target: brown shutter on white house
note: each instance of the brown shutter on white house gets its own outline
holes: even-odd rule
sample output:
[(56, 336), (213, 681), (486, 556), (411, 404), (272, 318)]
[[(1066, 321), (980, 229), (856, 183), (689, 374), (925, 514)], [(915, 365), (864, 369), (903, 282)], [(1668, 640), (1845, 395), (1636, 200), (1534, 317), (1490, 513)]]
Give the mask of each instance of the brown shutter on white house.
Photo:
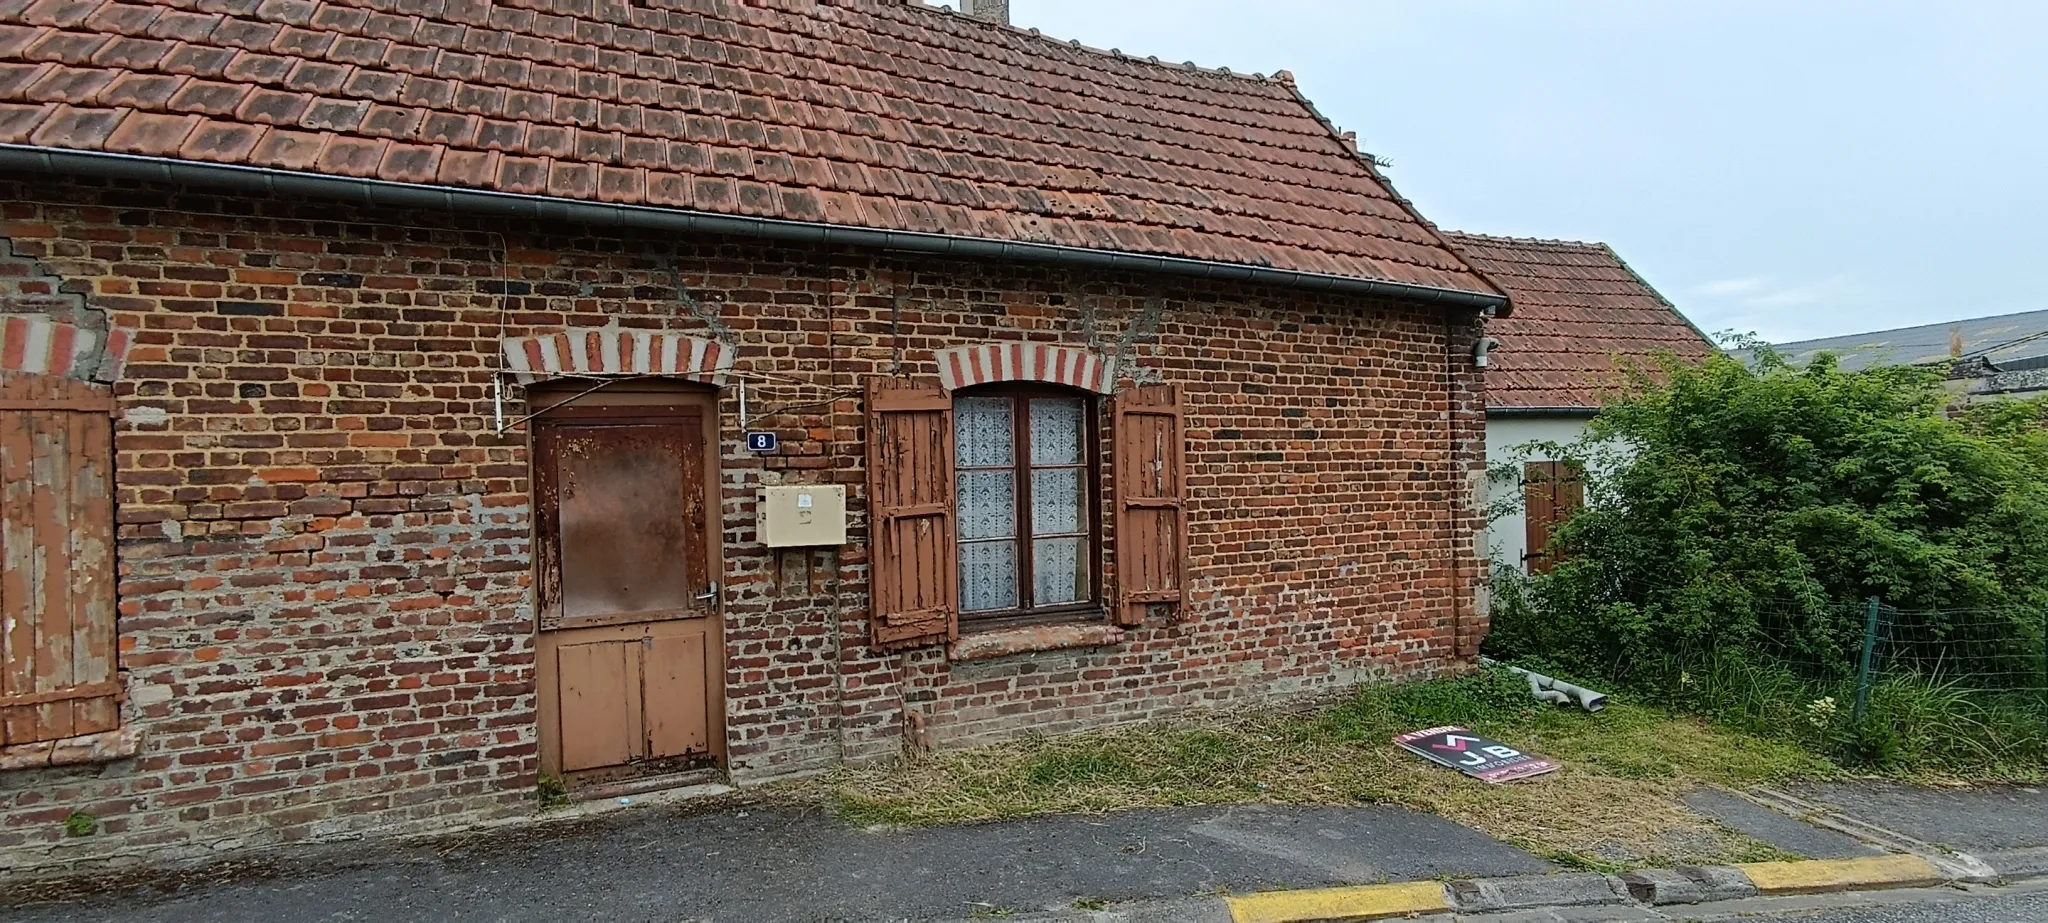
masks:
[(1525, 500), (1525, 565), (1531, 574), (1549, 574), (1561, 560), (1551, 545), (1556, 530), (1584, 505), (1584, 483), (1580, 471), (1573, 463), (1558, 461), (1527, 462), (1524, 471), (1523, 487)]
[(1133, 387), (1114, 398), (1113, 457), (1117, 597), (1114, 620), (1125, 627), (1142, 624), (1152, 606), (1173, 605), (1176, 619), (1187, 617), (1187, 560), (1184, 491), (1186, 472), (1184, 453), (1184, 416), (1178, 385)]
[(0, 378), (0, 590), (0, 746), (49, 741), (115, 730), (119, 720), (116, 663), (111, 396), (81, 381), (44, 375)]
[(937, 382), (877, 377), (867, 382), (867, 416), (870, 603), (873, 641), (877, 646), (892, 649), (946, 642), (958, 636), (958, 574), (955, 509), (954, 440), (951, 397)]

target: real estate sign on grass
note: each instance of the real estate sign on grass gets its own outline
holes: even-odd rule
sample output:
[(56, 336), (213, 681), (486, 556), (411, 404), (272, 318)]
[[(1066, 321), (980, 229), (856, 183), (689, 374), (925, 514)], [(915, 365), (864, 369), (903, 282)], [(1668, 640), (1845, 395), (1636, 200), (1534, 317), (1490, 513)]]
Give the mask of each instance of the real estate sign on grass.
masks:
[(1410, 732), (1393, 738), (1398, 745), (1427, 759), (1490, 783), (1499, 783), (1532, 777), (1556, 771), (1557, 764), (1455, 726), (1446, 726)]

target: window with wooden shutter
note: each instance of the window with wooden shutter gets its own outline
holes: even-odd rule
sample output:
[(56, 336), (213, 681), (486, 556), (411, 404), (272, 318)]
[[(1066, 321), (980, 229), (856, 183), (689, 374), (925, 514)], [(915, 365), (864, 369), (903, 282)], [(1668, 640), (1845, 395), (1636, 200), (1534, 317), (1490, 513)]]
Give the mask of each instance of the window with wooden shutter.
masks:
[(1549, 574), (1562, 559), (1550, 547), (1557, 529), (1584, 505), (1584, 482), (1575, 463), (1560, 461), (1538, 461), (1525, 464), (1523, 483), (1526, 521), (1524, 564), (1530, 574)]
[(1154, 606), (1172, 606), (1176, 617), (1186, 618), (1187, 566), (1185, 507), (1184, 415), (1178, 385), (1157, 385), (1132, 388), (1117, 395), (1114, 402), (1113, 453), (1116, 523), (1115, 528), (1117, 599), (1114, 620), (1127, 627), (1141, 624)]
[(958, 636), (958, 608), (954, 444), (951, 397), (935, 382), (873, 377), (867, 385), (869, 553), (869, 581), (873, 643), (891, 649), (946, 642)]
[(56, 740), (116, 730), (119, 722), (119, 689), (116, 679), (116, 627), (112, 477), (111, 396), (86, 383), (55, 376), (0, 377), (0, 559), (4, 559), (4, 577), (0, 577), (0, 739), (0, 746)]

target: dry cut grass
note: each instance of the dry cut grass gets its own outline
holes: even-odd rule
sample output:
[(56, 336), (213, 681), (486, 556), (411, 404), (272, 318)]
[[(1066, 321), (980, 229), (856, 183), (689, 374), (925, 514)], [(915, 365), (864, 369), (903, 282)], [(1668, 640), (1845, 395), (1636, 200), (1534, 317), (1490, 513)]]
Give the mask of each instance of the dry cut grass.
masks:
[[(1599, 869), (1780, 858), (1771, 848), (1690, 812), (1677, 799), (1687, 791), (1706, 785), (1740, 786), (1828, 776), (1832, 766), (1794, 746), (1736, 734), (1656, 710), (1619, 704), (1598, 715), (1534, 706), (1516, 679), (1489, 672), (1451, 680), (1364, 689), (1348, 701), (1311, 713), (1258, 713), (1165, 723), (941, 753), (894, 769), (847, 770), (825, 781), (844, 816), (857, 823), (911, 825), (983, 821), (1053, 813), (1094, 813), (1140, 807), (1265, 802), (1288, 804), (1389, 804), (1443, 816), (1570, 866)], [(1459, 724), (1562, 763), (1559, 773), (1518, 784), (1490, 785), (1423, 761), (1390, 743), (1396, 733), (1444, 724)]]

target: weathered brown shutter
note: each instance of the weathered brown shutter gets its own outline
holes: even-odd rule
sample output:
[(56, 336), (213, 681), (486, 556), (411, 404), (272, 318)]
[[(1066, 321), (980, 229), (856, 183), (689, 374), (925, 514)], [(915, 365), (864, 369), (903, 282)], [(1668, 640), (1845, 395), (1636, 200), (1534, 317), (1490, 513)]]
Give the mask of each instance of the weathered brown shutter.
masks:
[(113, 539), (111, 396), (87, 383), (49, 376), (0, 377), (0, 561), (5, 565), (0, 581), (0, 745), (56, 740), (114, 730), (118, 727)]
[(867, 388), (868, 495), (871, 616), (874, 644), (891, 649), (946, 642), (958, 636), (958, 574), (955, 511), (954, 441), (951, 397), (935, 382), (878, 377), (869, 380)]
[(1187, 616), (1187, 549), (1183, 502), (1186, 473), (1184, 453), (1184, 416), (1178, 385), (1134, 387), (1117, 395), (1114, 401), (1113, 456), (1117, 598), (1114, 620), (1125, 627), (1142, 624), (1152, 605), (1174, 605), (1177, 619)]
[(1524, 471), (1525, 519), (1525, 562), (1531, 574), (1549, 574), (1561, 560), (1550, 546), (1557, 529), (1584, 505), (1584, 482), (1576, 466), (1571, 462), (1543, 461), (1526, 463)]

